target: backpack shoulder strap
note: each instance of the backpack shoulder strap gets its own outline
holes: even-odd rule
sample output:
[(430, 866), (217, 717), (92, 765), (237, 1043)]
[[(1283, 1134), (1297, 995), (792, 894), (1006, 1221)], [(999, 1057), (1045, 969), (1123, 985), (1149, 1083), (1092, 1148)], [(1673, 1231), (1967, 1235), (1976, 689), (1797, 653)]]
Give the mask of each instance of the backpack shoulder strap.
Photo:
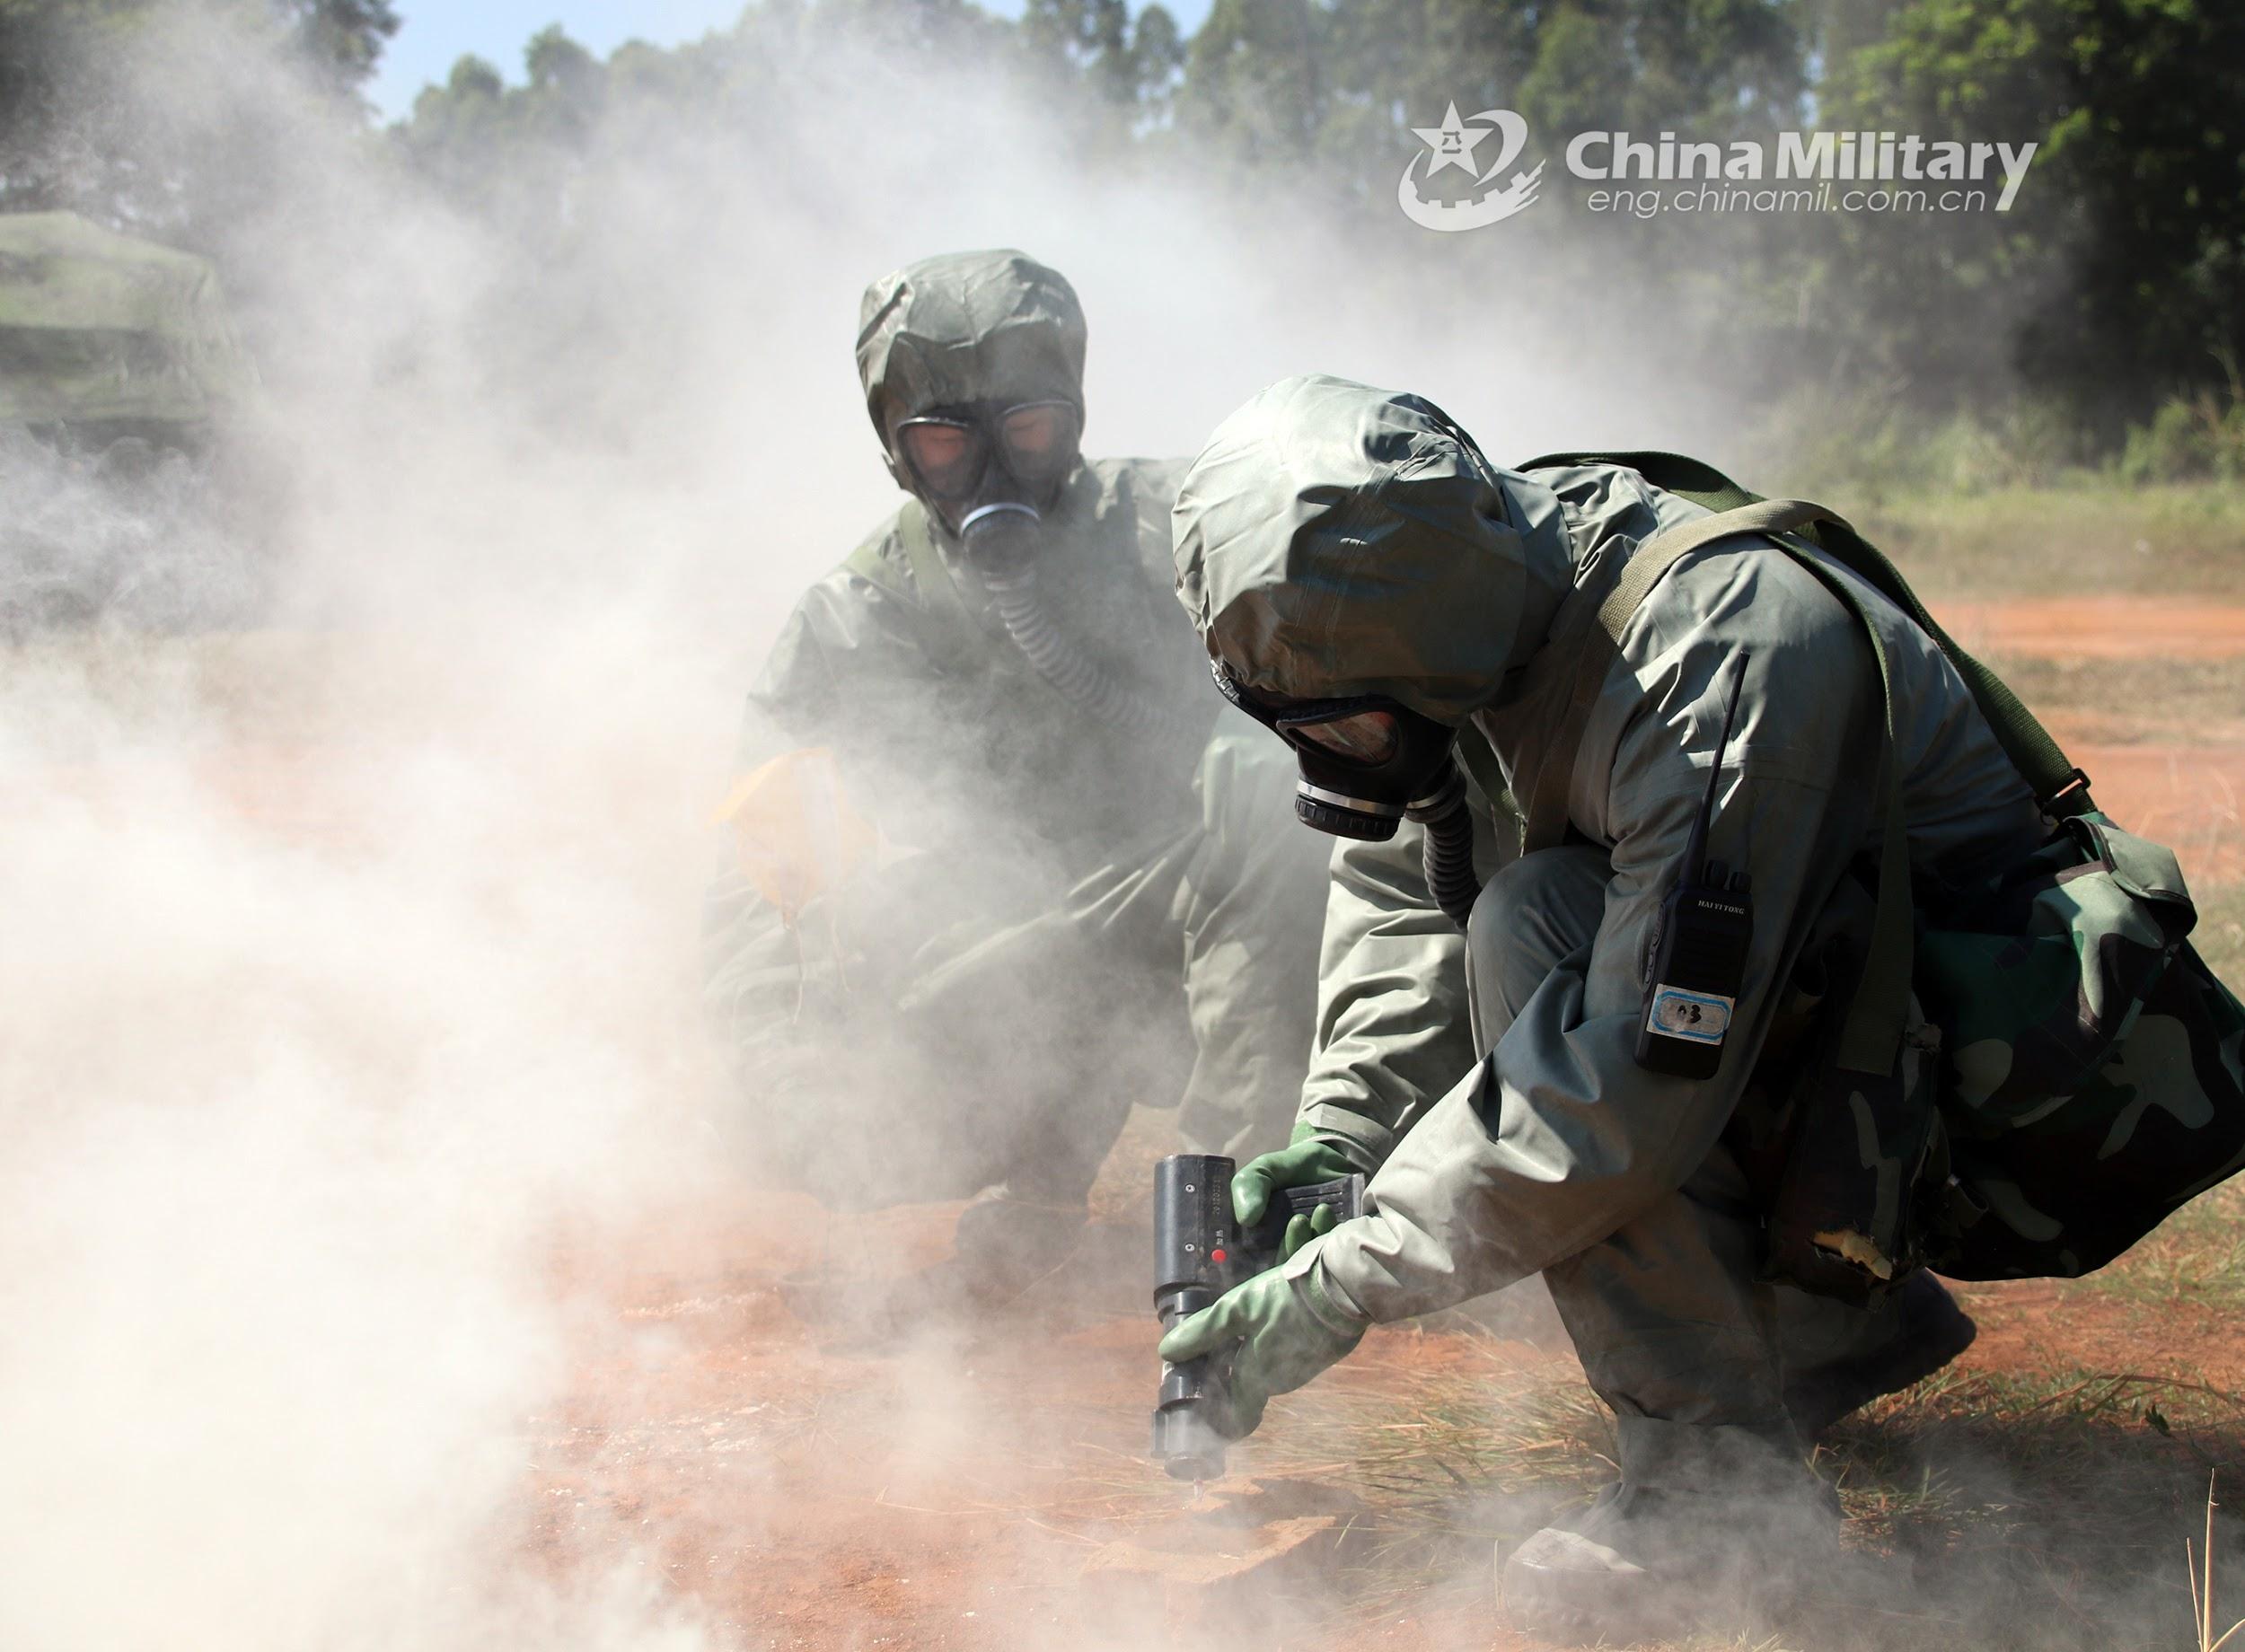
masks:
[[(1842, 1033), (1837, 1063), (1847, 1070), (1883, 1076), (1893, 1071), (1906, 1028), (1914, 962), (1914, 932), (1909, 862), (1891, 669), (1884, 641), (1861, 593), (1821, 563), (1778, 537), (1817, 524), (1846, 528), (1848, 524), (1824, 507), (1805, 501), (1760, 500), (1658, 532), (1640, 546), (1597, 612), (1597, 627), (1585, 647), (1564, 734), (1556, 753), (1561, 758), (1557, 803), (1563, 826), (1565, 795), (1589, 707), (1596, 697), (1628, 624), (1658, 580), (1686, 554), (1721, 540), (1744, 534), (1771, 538), (1826, 584), (1855, 617), (1869, 643), (1880, 677), (1882, 733), (1879, 788), (1882, 820), (1879, 884), (1871, 936), (1862, 974)], [(1536, 805), (1548, 810), (1543, 775), (1538, 776)], [(1531, 810), (1530, 832), (1550, 830)]]
[(1964, 681), (2005, 752), (2028, 782), (2040, 808), (2056, 818), (2073, 815), (2093, 809), (2087, 774), (2074, 765), (2020, 699), (1996, 673), (1955, 642), (1931, 615), (1892, 563), (1847, 523), (1836, 519), (1820, 524), (1809, 535), (1818, 546), (1889, 599), (1932, 638)]
[[(1961, 676), (2005, 752), (2032, 789), (2039, 807), (2055, 817), (2069, 816), (2091, 809), (2087, 779), (2001, 677), (1956, 643), (1931, 615), (1893, 562), (1844, 521), (1822, 512), (1803, 528), (1804, 536), (1886, 596), (1932, 637)], [(1534, 459), (1517, 468), (1524, 470), (1593, 463), (1610, 464), (1636, 470), (1657, 487), (1721, 514), (1756, 502), (1761, 498), (1703, 461), (1662, 451), (1554, 453)]]
[(910, 587), (897, 578), (894, 559), (885, 553), (890, 536), (876, 534), (858, 548), (844, 566), (902, 603), (920, 610), (926, 620), (914, 628), (927, 655), (940, 670), (963, 675), (987, 667), (981, 649), (976, 646), (980, 626), (936, 545), (924, 506), (917, 498), (905, 502), (890, 533), (901, 547)]
[(1554, 847), (1564, 839), (1574, 763), (1589, 718), (1630, 620), (1658, 580), (1683, 556), (1717, 540), (1742, 533), (1782, 533), (1828, 514), (1822, 507), (1797, 501), (1759, 501), (1658, 532), (1638, 547), (1596, 611), (1594, 623), (1581, 631), (1569, 698), (1546, 756), (1535, 775), (1528, 796), (1523, 800), (1523, 853)]

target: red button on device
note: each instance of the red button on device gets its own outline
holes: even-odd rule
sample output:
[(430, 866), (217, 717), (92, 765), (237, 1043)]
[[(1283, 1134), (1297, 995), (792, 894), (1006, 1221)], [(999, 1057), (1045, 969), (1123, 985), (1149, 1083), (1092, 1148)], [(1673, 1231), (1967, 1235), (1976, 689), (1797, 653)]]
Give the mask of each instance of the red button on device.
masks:
[(1225, 1261), (1227, 1258), (1227, 1253), (1221, 1247), (1211, 1250), (1210, 1256), (1211, 1261), (1219, 1264)]

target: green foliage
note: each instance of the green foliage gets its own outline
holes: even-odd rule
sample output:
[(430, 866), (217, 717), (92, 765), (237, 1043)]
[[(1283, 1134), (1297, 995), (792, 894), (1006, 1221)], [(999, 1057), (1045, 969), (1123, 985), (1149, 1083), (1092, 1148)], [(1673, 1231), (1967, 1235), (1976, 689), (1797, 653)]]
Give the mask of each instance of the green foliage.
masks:
[[(400, 22), (389, 0), (211, 0), (195, 9), (164, 0), (0, 0), (0, 212), (66, 206), (104, 221), (142, 228), (177, 222), (189, 241), (213, 226), (186, 222), (190, 207), (225, 197), (224, 180), (208, 176), (214, 163), (167, 129), (167, 111), (151, 110), (128, 81), (127, 57), (201, 24), (230, 30), (243, 41), (269, 45), (304, 66), (312, 83), (358, 120), (368, 112), (357, 94)], [(188, 175), (199, 159), (205, 175)]]
[[(1726, 142), (1810, 125), (2038, 144), (2033, 171), (2012, 208), (1904, 221), (1844, 213), (1651, 219), (1545, 211), (1506, 231), (1508, 252), (1651, 286), (1712, 368), (1760, 361), (1802, 469), (1879, 488), (1994, 488), (2034, 481), (2110, 453), (2127, 479), (2238, 479), (2240, 394), (2228, 372), (2245, 338), (2245, 7), (2216, 0), (1220, 0), (1189, 40), (1164, 7), (1125, 0), (1027, 0), (1015, 20), (966, 0), (754, 0), (731, 26), (670, 49), (629, 42), (603, 61), (553, 27), (526, 43), (520, 80), (471, 60), (422, 93), (389, 140), (409, 165), (466, 205), (524, 231), (567, 220), (573, 180), (656, 132), (756, 152), (786, 140), (837, 92), (865, 97), (864, 75), (1011, 88), (1049, 113), (1053, 144), (1079, 166), (1168, 159), (1263, 194), (1278, 188), (1397, 242), (1392, 192), (1400, 159), (1446, 107), (1519, 110), (1536, 136), (1551, 198), (1585, 188), (1553, 162), (1562, 135), (1593, 128)], [(240, 182), (184, 176), (195, 158), (153, 146), (114, 114), (124, 101), (102, 77), (116, 44), (178, 13), (163, 0), (0, 0), (0, 207), (61, 204), (142, 223), (246, 207)], [(296, 51), (340, 104), (353, 101), (397, 23), (392, 0), (209, 0), (222, 13)], [(1423, 237), (1408, 244), (1421, 264), (1464, 263), (1466, 238)]]
[[(2097, 472), (2072, 471), (2044, 487), (1993, 489), (1976, 494), (1904, 491), (1871, 499), (1812, 485), (1800, 491), (1850, 499), (1850, 515), (1872, 540), (1895, 558), (1912, 584), (1929, 601), (1962, 598), (2000, 600), (2026, 591), (2079, 595), (2104, 593), (2161, 596), (2197, 595), (2232, 602), (2245, 597), (2245, 490), (2190, 485), (2129, 487)], [(2157, 703), (2165, 693), (2194, 714), (2222, 721), (2234, 715), (2241, 684), (2193, 675), (2186, 681), (2133, 681), (2090, 703)], [(1780, 472), (1790, 489), (1793, 473)]]
[[(1519, 109), (1539, 135), (1606, 128), (1719, 141), (1764, 136), (1808, 123), (2038, 143), (2038, 171), (2012, 211), (1953, 215), (1920, 234), (1848, 214), (1818, 223), (1574, 220), (1573, 238), (1599, 259), (1644, 271), (1672, 288), (1680, 324), (1717, 358), (1772, 358), (1803, 391), (1795, 407), (1836, 397), (1839, 409), (1804, 413), (1800, 444), (1817, 469), (1888, 485), (1981, 488), (2033, 481), (2090, 458), (2080, 433), (2109, 445), (2166, 396), (2203, 391), (2245, 326), (2245, 182), (2233, 111), (2245, 104), (2245, 11), (2198, 0), (1561, 0), (1545, 6), (1458, 0), (1219, 0), (1189, 41), (1158, 5), (1131, 15), (1126, 0), (1030, 0), (1017, 23), (955, 0), (765, 0), (726, 32), (667, 54), (630, 47), (606, 66), (576, 60), (568, 84), (533, 67), (527, 87), (452, 84), (427, 92), (401, 137), (425, 167), (471, 196), (497, 155), (527, 145), (585, 145), (615, 110), (624, 67), (638, 92), (720, 118), (839, 42), (871, 43), (938, 74), (994, 64), (1042, 87), (1085, 154), (1136, 145), (1187, 154), (1204, 175), (1213, 156), (1243, 176), (1276, 172), (1313, 198), (1385, 217), (1408, 130), (1447, 107)], [(2127, 474), (2223, 476), (2223, 444), (2169, 414)], [(1514, 242), (1553, 235), (1548, 214)], [(1547, 194), (1578, 187), (1554, 167)], [(497, 95), (497, 117), (465, 109)]]
[(1808, 82), (1808, 37), (1799, 5), (1762, 0), (1713, 0), (1686, 6), (1632, 0), (1574, 0), (1554, 9), (1537, 33), (1536, 55), (1519, 92), (1520, 111), (1545, 130), (1616, 129), (1644, 134), (1674, 126), (1713, 141), (1766, 131), (1797, 121)]
[(2119, 472), (2126, 480), (2138, 483), (2205, 480), (2245, 481), (2245, 402), (2225, 400), (2210, 391), (2191, 396), (2173, 398), (2160, 406), (2148, 424), (2130, 428), (2119, 462)]
[(384, 44), (399, 29), (400, 20), (389, 0), (273, 0), (296, 51), (311, 65), (315, 75), (337, 90), (354, 92), (373, 75)]
[(1184, 45), (1173, 16), (1159, 5), (1149, 5), (1134, 21), (1124, 0), (1027, 0), (1018, 27), (1023, 47), (1034, 66), (1062, 82), (1079, 83), (1128, 126), (1143, 111), (1158, 109), (1184, 62)]
[(1823, 496), (1873, 502), (1919, 495), (1972, 496), (2002, 489), (2053, 487), (2095, 464), (2096, 453), (2068, 409), (2054, 399), (2022, 395), (1982, 408), (1931, 417), (1897, 391), (1875, 391), (1803, 384), (1778, 401), (1748, 446), (1748, 469), (1786, 478), (1783, 487)]
[(1518, 109), (1540, 133), (1617, 126), (1645, 132), (1685, 125), (1714, 139), (1767, 130), (1800, 118), (1811, 43), (1794, 0), (1708, 0), (1685, 7), (1668, 0), (1564, 0), (1550, 7), (1451, 0), (1219, 0), (1191, 42), (1176, 101), (1180, 129), (1192, 140), (1250, 167), (1305, 169), (1327, 186), (1374, 204), (1391, 193), (1396, 156), (1409, 153), (1408, 127), (1430, 123), (1452, 101), (1465, 113), (1494, 107)]
[(92, 119), (87, 98), (94, 82), (88, 61), (109, 39), (140, 28), (154, 10), (154, 0), (0, 0), (0, 211), (84, 205), (78, 198), (90, 175), (105, 171), (99, 159), (101, 146), (90, 144)]
[(1315, 150), (1327, 94), (1326, 80), (1320, 71), (1332, 13), (1304, 0), (1215, 0), (1208, 18), (1189, 46), (1178, 105), (1179, 124), (1197, 143), (1221, 145), (1246, 166), (1289, 165)]
[(1914, 0), (1894, 7), (1879, 36), (1853, 42), (1834, 63), (1826, 90), (1836, 126), (2038, 140), (2042, 145), (2032, 186), (2008, 213), (1971, 215), (1915, 249), (1851, 238), (1840, 263), (1848, 301), (1866, 311), (1878, 363), (1935, 396), (1952, 399), (2010, 370), (2033, 387), (2062, 396), (2076, 416), (2109, 437), (2169, 392), (2214, 384), (2218, 362), (2245, 344), (2245, 9), (2223, 0)]

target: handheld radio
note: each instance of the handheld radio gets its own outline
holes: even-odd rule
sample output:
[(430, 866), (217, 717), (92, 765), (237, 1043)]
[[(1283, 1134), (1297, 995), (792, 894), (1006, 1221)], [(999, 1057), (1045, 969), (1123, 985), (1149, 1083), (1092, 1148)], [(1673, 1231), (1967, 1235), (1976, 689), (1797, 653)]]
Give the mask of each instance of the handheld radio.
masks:
[(1723, 760), (1735, 719), (1748, 655), (1733, 656), (1729, 699), (1704, 798), (1692, 825), (1677, 884), (1665, 899), (1657, 919), (1634, 1059), (1640, 1067), (1691, 1080), (1710, 1078), (1717, 1072), (1753, 936), (1748, 874), (1705, 859), (1707, 832), (1716, 802)]

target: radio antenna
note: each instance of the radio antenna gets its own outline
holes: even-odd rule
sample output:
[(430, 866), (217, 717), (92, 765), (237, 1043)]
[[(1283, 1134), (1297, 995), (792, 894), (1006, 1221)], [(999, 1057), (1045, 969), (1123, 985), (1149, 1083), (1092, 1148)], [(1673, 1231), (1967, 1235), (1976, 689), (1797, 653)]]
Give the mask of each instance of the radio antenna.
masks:
[(1684, 856), (1686, 874), (1694, 884), (1704, 884), (1705, 878), (1705, 851), (1707, 833), (1717, 798), (1721, 768), (1735, 720), (1745, 669), (1750, 655), (1743, 652), (1733, 655), (1730, 667), (1731, 678), (1723, 720), (1703, 801), (1693, 823)]

